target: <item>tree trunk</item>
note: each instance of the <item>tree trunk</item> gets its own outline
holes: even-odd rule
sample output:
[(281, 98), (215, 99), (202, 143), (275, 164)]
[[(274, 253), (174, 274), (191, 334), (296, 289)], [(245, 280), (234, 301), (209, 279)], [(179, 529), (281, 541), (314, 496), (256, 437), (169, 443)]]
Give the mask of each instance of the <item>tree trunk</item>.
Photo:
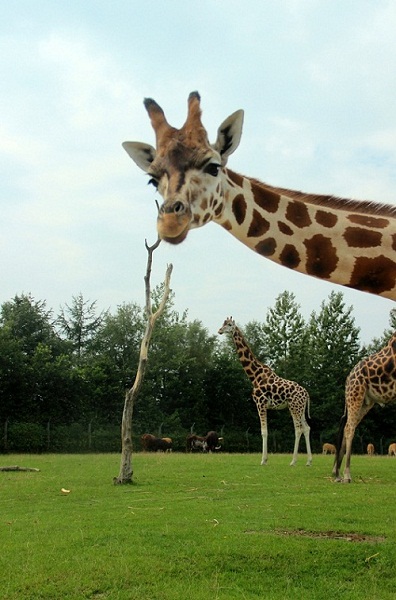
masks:
[(154, 251), (160, 244), (160, 238), (153, 246), (149, 247), (146, 241), (146, 247), (148, 254), (147, 266), (145, 278), (146, 308), (147, 322), (145, 332), (141, 343), (138, 367), (135, 379), (131, 388), (126, 392), (124, 406), (121, 429), (122, 447), (119, 476), (113, 478), (114, 484), (125, 484), (133, 482), (133, 477), (132, 456), (133, 452), (132, 441), (132, 421), (134, 402), (140, 390), (143, 380), (148, 360), (148, 354), (149, 346), (156, 320), (162, 315), (170, 292), (170, 279), (173, 267), (172, 264), (168, 265), (165, 276), (164, 285), (164, 293), (158, 308), (155, 313), (152, 312), (150, 280), (152, 261), (152, 255)]

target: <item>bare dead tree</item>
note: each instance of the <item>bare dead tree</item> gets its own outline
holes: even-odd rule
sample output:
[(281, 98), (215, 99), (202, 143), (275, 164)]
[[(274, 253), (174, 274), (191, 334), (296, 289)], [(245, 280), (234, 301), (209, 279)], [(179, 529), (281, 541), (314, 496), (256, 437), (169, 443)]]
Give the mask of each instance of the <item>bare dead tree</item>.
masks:
[(134, 403), (142, 384), (148, 360), (148, 355), (149, 345), (156, 321), (162, 314), (169, 296), (170, 290), (170, 281), (173, 265), (168, 265), (165, 276), (163, 296), (155, 313), (152, 308), (150, 279), (151, 273), (153, 252), (160, 245), (160, 239), (158, 238), (155, 244), (149, 247), (146, 240), (145, 244), (148, 254), (146, 273), (144, 278), (145, 284), (145, 310), (147, 321), (144, 335), (141, 343), (138, 367), (135, 379), (131, 388), (126, 391), (122, 421), (121, 433), (122, 441), (122, 446), (119, 476), (113, 479), (114, 484), (121, 484), (132, 483), (133, 472), (132, 463), (132, 420)]

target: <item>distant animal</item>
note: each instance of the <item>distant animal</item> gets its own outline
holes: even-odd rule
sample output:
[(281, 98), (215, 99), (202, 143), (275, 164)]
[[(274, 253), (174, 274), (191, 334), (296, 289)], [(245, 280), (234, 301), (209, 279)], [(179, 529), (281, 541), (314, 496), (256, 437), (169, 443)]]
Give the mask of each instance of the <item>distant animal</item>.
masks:
[(324, 443), (322, 449), (322, 454), (326, 455), (329, 454), (334, 454), (336, 453), (336, 449), (335, 445), (328, 443)]
[(213, 452), (220, 449), (222, 445), (218, 445), (220, 440), (224, 439), (219, 437), (216, 431), (209, 431), (206, 436), (205, 439), (205, 451), (212, 452)]
[(172, 438), (159, 438), (153, 435), (149, 434), (143, 434), (141, 437), (141, 441), (142, 447), (144, 451), (153, 451), (151, 452), (161, 451), (165, 452), (167, 451), (171, 451), (172, 447)]
[(186, 448), (187, 452), (200, 451), (205, 451), (205, 437), (201, 436), (198, 436), (194, 434), (191, 434), (187, 436), (186, 441)]
[(213, 452), (220, 449), (219, 441), (223, 440), (223, 438), (218, 436), (217, 432), (213, 431), (209, 431), (206, 436), (198, 436), (194, 434), (188, 435), (186, 441), (186, 446), (187, 452), (197, 451), (208, 452)]
[(262, 456), (261, 465), (266, 465), (268, 456), (267, 443), (268, 438), (267, 417), (267, 409), (279, 410), (288, 407), (293, 421), (295, 433), (295, 442), (291, 466), (295, 465), (297, 460), (299, 443), (302, 434), (304, 434), (307, 452), (307, 466), (312, 464), (312, 454), (310, 444), (310, 427), (306, 421), (305, 414), (307, 407), (309, 412), (309, 404), (310, 400), (308, 391), (296, 382), (287, 380), (280, 377), (267, 365), (260, 362), (254, 355), (233, 318), (227, 318), (218, 332), (220, 334), (227, 333), (231, 335), (240, 361), (253, 387), (252, 396), (257, 408), (261, 426), (262, 444)]
[(391, 443), (389, 446), (388, 451), (388, 455), (391, 456), (396, 456), (396, 443)]
[[(361, 421), (374, 405), (378, 404), (382, 407), (396, 401), (396, 331), (384, 347), (375, 353), (363, 359), (355, 366), (347, 377), (345, 389), (345, 411), (340, 423), (337, 445), (336, 459), (334, 463), (333, 472), (336, 481), (351, 482), (350, 464), (351, 462), (352, 444), (356, 428)], [(346, 459), (343, 480), (339, 474), (344, 454)]]
[(370, 442), (367, 446), (367, 453), (369, 456), (373, 456), (375, 451), (375, 449), (374, 445), (371, 443)]

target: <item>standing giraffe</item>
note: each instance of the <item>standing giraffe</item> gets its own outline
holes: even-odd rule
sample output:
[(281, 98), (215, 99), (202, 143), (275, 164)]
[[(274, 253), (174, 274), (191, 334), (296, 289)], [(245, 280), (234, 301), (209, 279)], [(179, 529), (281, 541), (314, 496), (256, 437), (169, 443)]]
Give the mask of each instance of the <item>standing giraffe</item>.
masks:
[(153, 99), (146, 99), (144, 103), (156, 135), (156, 147), (141, 142), (124, 142), (123, 147), (140, 168), (150, 176), (149, 182), (157, 188), (164, 201), (159, 210), (157, 226), (160, 237), (173, 244), (182, 243), (190, 230), (212, 221), (219, 224), (251, 249), (283, 266), (324, 280), (396, 300), (396, 207), (366, 201), (360, 202), (322, 195), (308, 194), (268, 185), (225, 168), (228, 158), (238, 147), (242, 131), (243, 110), (236, 111), (219, 126), (216, 143), (211, 145), (201, 121), (200, 95), (193, 91), (188, 98), (188, 117), (180, 130), (170, 126), (160, 106)]
[(309, 416), (309, 395), (306, 389), (295, 382), (281, 378), (268, 366), (259, 362), (252, 352), (239, 329), (232, 318), (227, 318), (218, 332), (220, 334), (227, 333), (231, 334), (241, 363), (253, 386), (252, 396), (257, 408), (261, 424), (262, 446), (262, 456), (261, 465), (266, 465), (268, 456), (267, 445), (268, 436), (267, 419), (267, 409), (279, 410), (288, 407), (293, 420), (295, 432), (295, 442), (292, 461), (289, 465), (294, 466), (297, 460), (299, 444), (302, 432), (305, 438), (307, 453), (307, 466), (311, 466), (312, 458), (309, 435), (310, 428), (305, 419), (305, 411), (307, 406)]
[(388, 448), (388, 456), (396, 456), (396, 443), (391, 443)]
[(353, 439), (356, 428), (363, 418), (376, 403), (382, 407), (396, 401), (396, 331), (385, 346), (377, 352), (362, 360), (352, 369), (346, 381), (345, 392), (345, 411), (340, 423), (339, 438), (337, 442), (337, 451), (333, 471), (336, 481), (341, 481), (340, 470), (344, 454), (345, 458), (344, 482), (351, 482), (350, 465)]
[(367, 446), (367, 454), (370, 456), (374, 456), (375, 450), (374, 444), (370, 443)]

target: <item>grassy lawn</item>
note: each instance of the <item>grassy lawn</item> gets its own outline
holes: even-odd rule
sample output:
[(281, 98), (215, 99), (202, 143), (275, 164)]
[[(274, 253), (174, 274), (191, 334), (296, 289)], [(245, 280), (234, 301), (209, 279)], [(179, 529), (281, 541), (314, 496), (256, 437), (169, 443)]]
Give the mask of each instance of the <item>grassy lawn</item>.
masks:
[(222, 454), (212, 455), (173, 454), (136, 454), (134, 458), (135, 485), (113, 486), (112, 479), (119, 471), (119, 455), (34, 455), (0, 456), (0, 466), (13, 465), (39, 468), (41, 472), (0, 472), (0, 600), (56, 599), (189, 600), (213, 599), (320, 600), (387, 600), (396, 598), (396, 459), (385, 457), (352, 456), (353, 484), (334, 484), (331, 478), (332, 457), (317, 455), (309, 469), (302, 454), (296, 467), (289, 467), (290, 455), (270, 455), (268, 467), (261, 467), (259, 455)]

